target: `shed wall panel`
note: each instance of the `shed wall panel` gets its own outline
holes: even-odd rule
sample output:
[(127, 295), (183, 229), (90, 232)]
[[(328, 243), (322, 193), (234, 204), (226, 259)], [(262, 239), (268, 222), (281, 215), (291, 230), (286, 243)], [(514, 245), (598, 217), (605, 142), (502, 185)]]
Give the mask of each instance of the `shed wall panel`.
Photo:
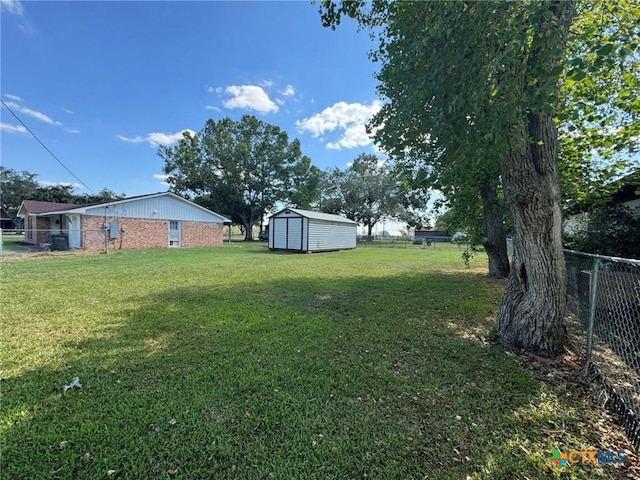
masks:
[(309, 227), (309, 219), (305, 218), (302, 218), (302, 241), (301, 243), (302, 247), (302, 251), (306, 252), (306, 251), (310, 250), (308, 249)]
[(329, 222), (323, 222), (315, 220), (310, 220), (308, 230), (309, 234), (308, 251), (315, 251), (331, 250), (356, 248), (356, 231), (357, 225), (335, 223)]

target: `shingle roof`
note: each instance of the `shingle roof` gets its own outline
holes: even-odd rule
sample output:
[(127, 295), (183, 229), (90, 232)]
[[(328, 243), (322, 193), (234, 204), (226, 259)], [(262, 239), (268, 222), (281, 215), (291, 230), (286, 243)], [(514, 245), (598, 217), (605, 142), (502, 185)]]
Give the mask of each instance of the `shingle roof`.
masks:
[(22, 202), (24, 207), (30, 214), (38, 214), (53, 211), (67, 210), (81, 207), (82, 205), (67, 203), (48, 202), (44, 201), (25, 200)]

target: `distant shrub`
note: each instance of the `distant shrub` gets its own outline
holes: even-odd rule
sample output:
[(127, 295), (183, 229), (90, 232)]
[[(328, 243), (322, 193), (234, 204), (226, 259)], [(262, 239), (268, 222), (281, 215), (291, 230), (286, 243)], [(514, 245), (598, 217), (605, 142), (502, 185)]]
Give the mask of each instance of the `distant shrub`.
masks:
[(423, 244), (423, 240), (419, 238), (415, 238), (417, 239), (414, 239), (412, 243), (415, 245), (421, 245)]
[(569, 248), (589, 253), (620, 257), (640, 259), (640, 219), (635, 217), (630, 209), (620, 204), (602, 206), (592, 211), (589, 216), (586, 229), (573, 235), (565, 235), (564, 242)]

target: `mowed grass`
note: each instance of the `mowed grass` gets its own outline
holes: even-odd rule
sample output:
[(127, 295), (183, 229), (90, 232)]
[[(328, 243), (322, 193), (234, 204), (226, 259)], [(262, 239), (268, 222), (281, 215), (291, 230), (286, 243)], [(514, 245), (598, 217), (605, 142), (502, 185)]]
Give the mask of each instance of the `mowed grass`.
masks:
[(24, 238), (24, 234), (8, 234), (3, 231), (0, 237), (2, 242), (2, 246), (3, 254), (10, 254), (25, 251), (25, 249), (22, 245)]
[[(0, 264), (2, 329), (1, 478), (92, 478), (393, 479), (615, 478), (616, 468), (575, 465), (560, 469), (549, 460), (553, 450), (606, 448), (588, 426), (602, 414), (570, 385), (559, 389), (548, 386), (495, 346), (483, 341), (491, 326), (503, 284), (485, 277), (485, 257), (478, 255), (466, 270), (456, 247), (438, 245), (436, 249), (369, 249), (308, 255), (269, 253), (264, 244), (235, 244), (209, 249), (162, 249), (7, 261)], [(83, 388), (61, 392), (77, 376)]]

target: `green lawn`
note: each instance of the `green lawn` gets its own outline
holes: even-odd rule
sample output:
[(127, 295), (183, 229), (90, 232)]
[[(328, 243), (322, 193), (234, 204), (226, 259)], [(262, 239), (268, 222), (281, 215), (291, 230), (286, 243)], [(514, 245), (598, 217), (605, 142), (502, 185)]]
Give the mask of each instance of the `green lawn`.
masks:
[(10, 233), (10, 234), (3, 232), (1, 236), (3, 253), (6, 255), (25, 251), (25, 248), (21, 245), (24, 240), (24, 234), (16, 234)]
[[(611, 421), (606, 413), (592, 406), (581, 389), (569, 382), (544, 382), (506, 353), (486, 342), (503, 283), (484, 277), (486, 258), (479, 254), (465, 270), (457, 247), (365, 249), (310, 255), (269, 253), (265, 244), (234, 244), (208, 249), (165, 249), (11, 260), (0, 263), (2, 333), (1, 364), (1, 478), (254, 479), (406, 479), (623, 478), (624, 467), (580, 465), (557, 467), (549, 460), (555, 447), (562, 450), (613, 449), (610, 439), (622, 442), (616, 430), (605, 441), (594, 428)], [(78, 376), (83, 388), (62, 393), (62, 387)]]

